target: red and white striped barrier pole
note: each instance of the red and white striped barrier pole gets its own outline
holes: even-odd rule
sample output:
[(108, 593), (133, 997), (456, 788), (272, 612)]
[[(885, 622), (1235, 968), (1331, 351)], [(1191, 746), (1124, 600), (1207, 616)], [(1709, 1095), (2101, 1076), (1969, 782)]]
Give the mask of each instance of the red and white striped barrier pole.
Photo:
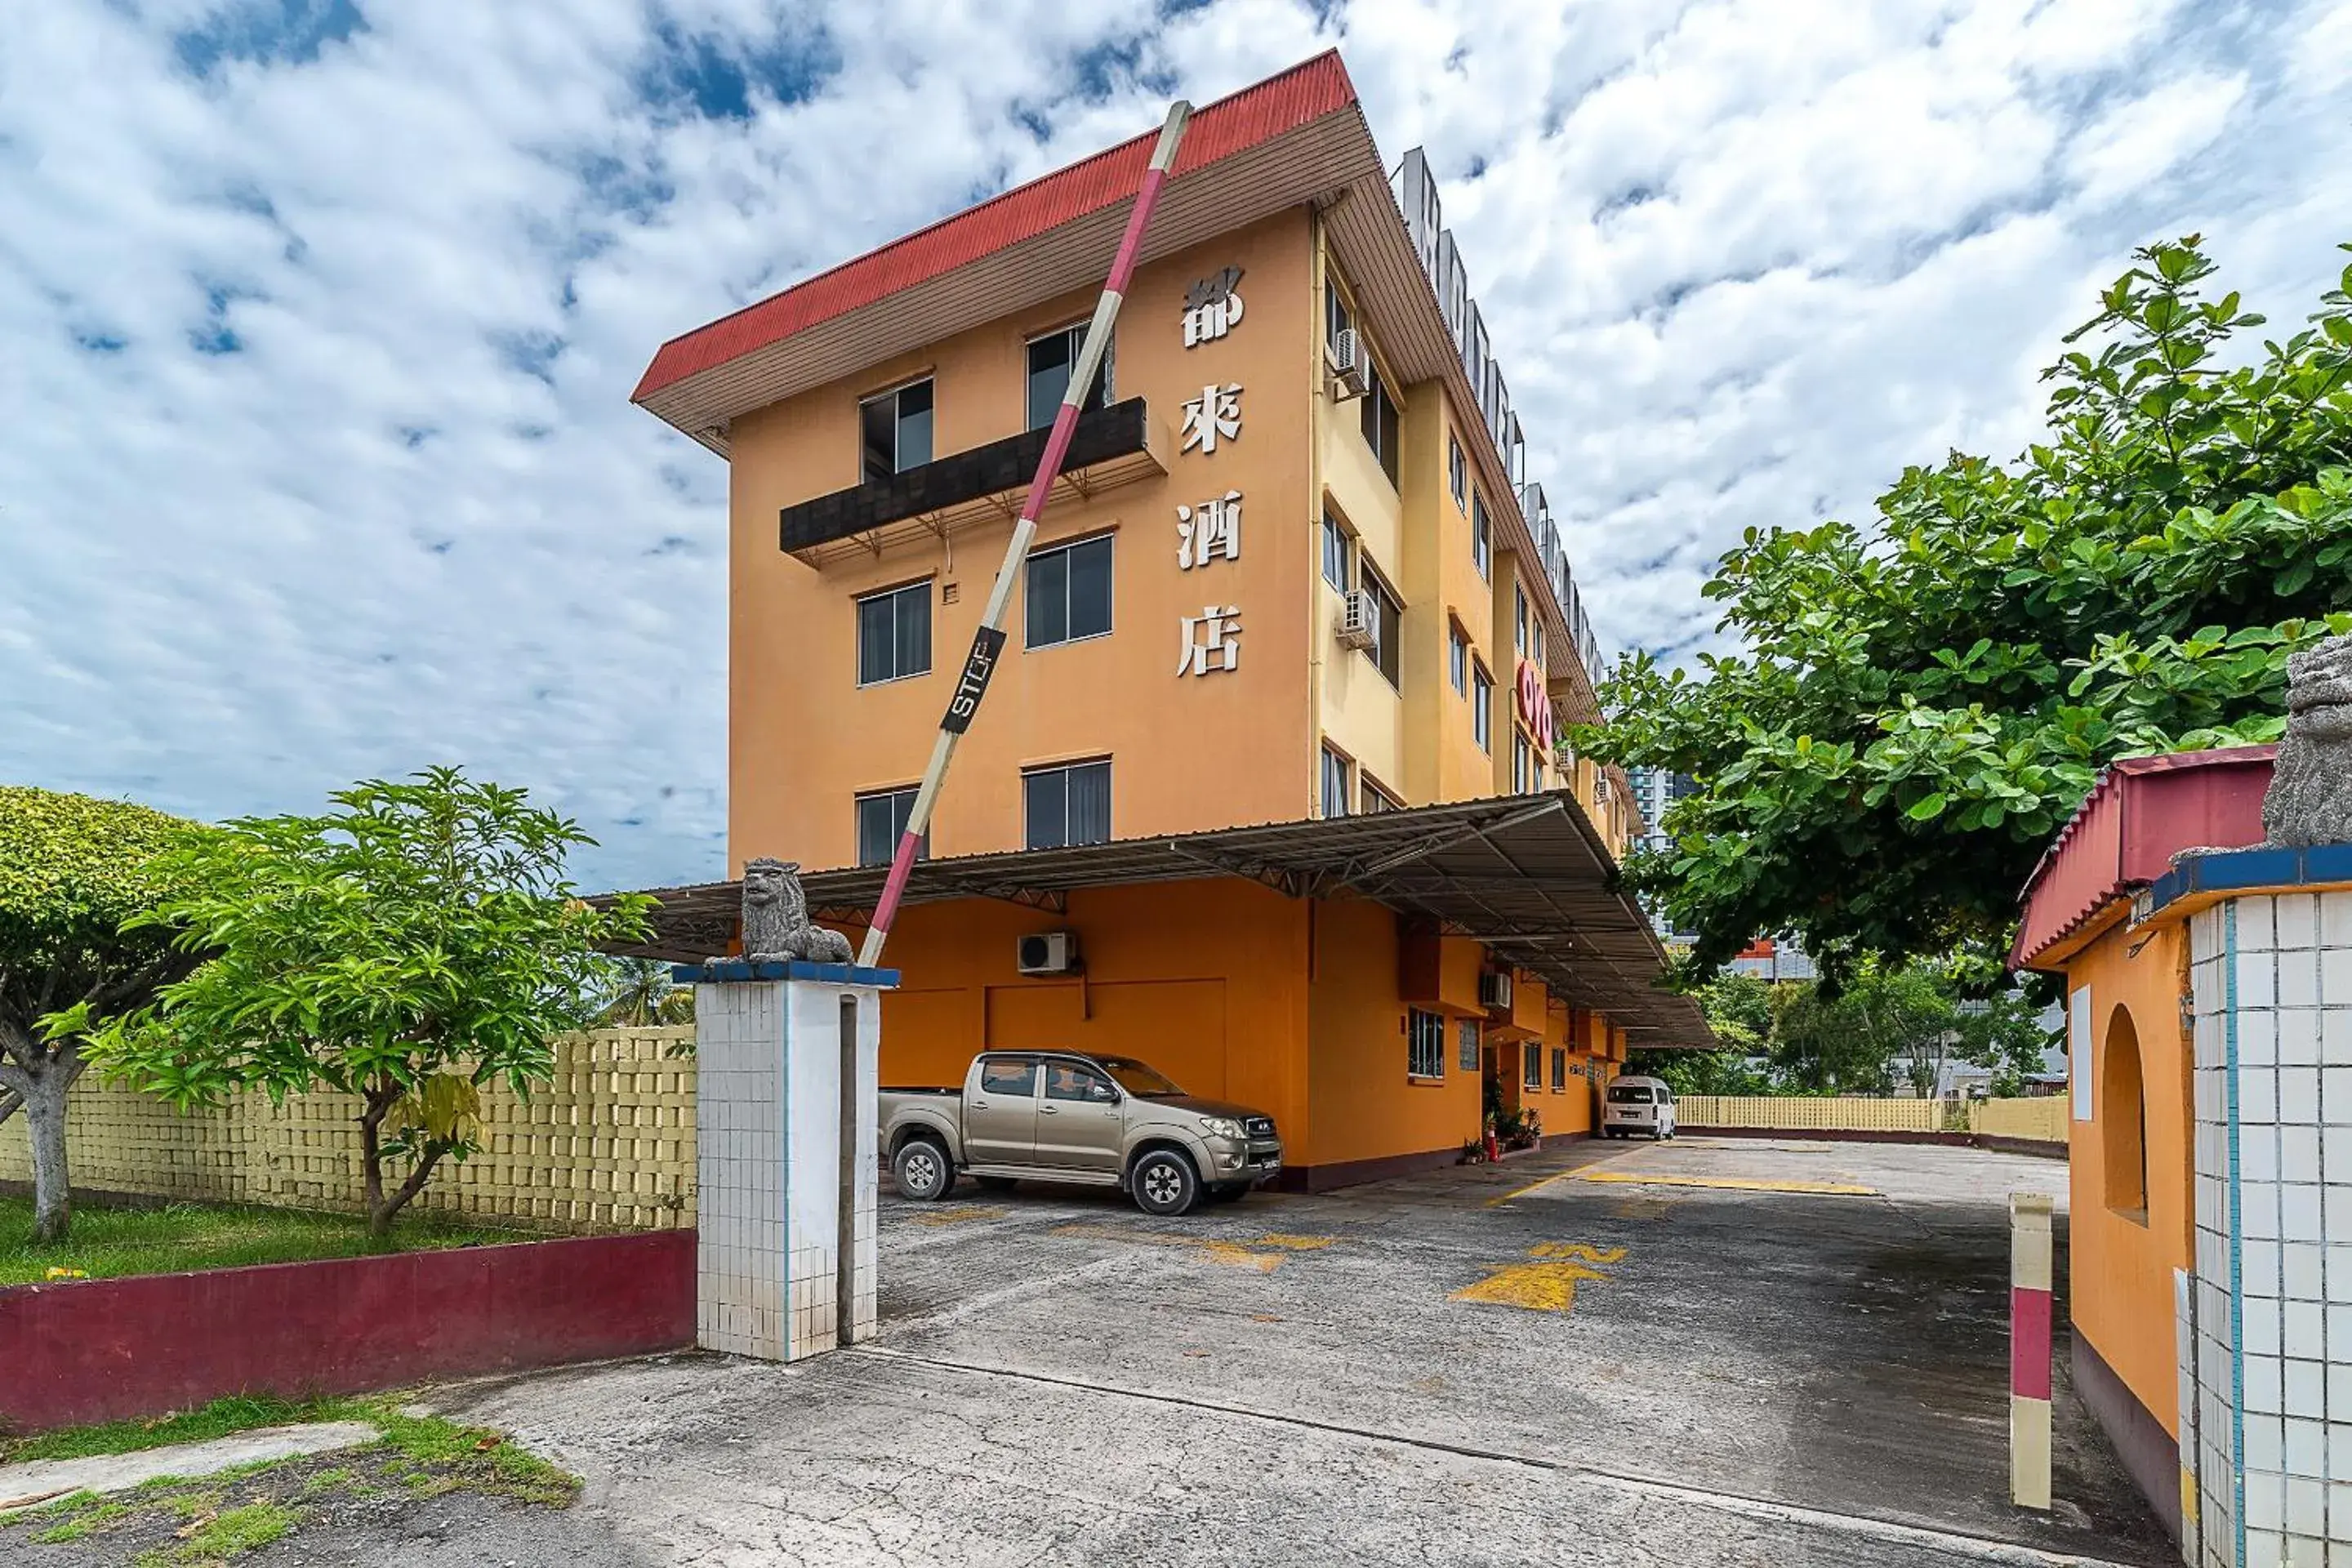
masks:
[(1151, 156), (1105, 287), (1085, 336), (1066, 391), (993, 586), (961, 678), (947, 710), (857, 961), (864, 967), (877, 966), (954, 750), (976, 711), (1006, 640), (1003, 625), (1008, 604), (1071, 441), (1081, 406), (1111, 341), (1113, 327), (1139, 256), (1141, 239), (1174, 161), (1192, 108), (1181, 100), (1171, 108)]
[(2012, 1244), (2011, 1395), (2011, 1487), (2013, 1504), (2047, 1510), (2052, 1505), (2052, 1376), (2053, 1324), (2052, 1198), (2044, 1194), (2011, 1194)]

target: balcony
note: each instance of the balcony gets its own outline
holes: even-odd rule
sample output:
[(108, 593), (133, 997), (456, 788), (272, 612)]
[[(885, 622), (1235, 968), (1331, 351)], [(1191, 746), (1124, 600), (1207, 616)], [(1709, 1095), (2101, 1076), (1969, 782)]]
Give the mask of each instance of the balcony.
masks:
[[(990, 443), (781, 510), (780, 546), (805, 564), (818, 568), (849, 558), (877, 557), (896, 549), (950, 538), (958, 531), (1012, 523), (1043, 457), (1049, 432), (1042, 428)], [(1152, 428), (1143, 398), (1133, 398), (1081, 414), (1050, 502), (1063, 505), (1167, 473), (1163, 439)]]

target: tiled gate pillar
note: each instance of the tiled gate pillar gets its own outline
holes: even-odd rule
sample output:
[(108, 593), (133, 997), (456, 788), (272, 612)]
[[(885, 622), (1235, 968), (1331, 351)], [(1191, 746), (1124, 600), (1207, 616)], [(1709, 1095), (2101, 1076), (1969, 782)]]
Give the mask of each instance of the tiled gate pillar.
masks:
[(876, 1318), (879, 992), (897, 984), (896, 972), (835, 965), (727, 962), (679, 969), (677, 978), (697, 984), (698, 1342), (704, 1348), (772, 1360), (796, 1360), (872, 1337)]
[(2189, 920), (2194, 1041), (2194, 1278), (2180, 1281), (2180, 1430), (2184, 1500), (2183, 1557), (2200, 1568), (2352, 1568), (2352, 846), (2188, 855), (2146, 898), (2152, 912), (2168, 903), (2197, 910)]

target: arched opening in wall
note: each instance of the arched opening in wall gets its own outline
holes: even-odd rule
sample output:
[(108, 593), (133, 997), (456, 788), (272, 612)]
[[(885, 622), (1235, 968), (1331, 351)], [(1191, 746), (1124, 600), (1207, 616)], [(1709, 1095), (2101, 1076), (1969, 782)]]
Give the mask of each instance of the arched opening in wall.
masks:
[(2097, 1121), (2104, 1152), (2105, 1200), (2107, 1207), (2144, 1226), (2147, 1223), (2146, 1131), (2146, 1104), (2140, 1050), (2136, 1026), (2127, 1008), (2118, 1005), (2112, 1014), (2103, 1049)]

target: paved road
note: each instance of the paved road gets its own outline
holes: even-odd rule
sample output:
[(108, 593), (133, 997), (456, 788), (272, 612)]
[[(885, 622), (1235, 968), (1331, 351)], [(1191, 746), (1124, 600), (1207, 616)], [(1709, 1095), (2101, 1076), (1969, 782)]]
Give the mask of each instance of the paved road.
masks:
[[(561, 1520), (488, 1512), (441, 1536), (443, 1561), (499, 1563), (1287, 1564), (1336, 1560), (1446, 1563), (1871, 1564), (2172, 1561), (2155, 1523), (2062, 1386), (2057, 1513), (2022, 1516), (2004, 1502), (2006, 1193), (2063, 1184), (2059, 1164), (1937, 1147), (1685, 1140), (1663, 1147), (1603, 1145), (1314, 1198), (1261, 1197), (1171, 1224), (1084, 1192), (962, 1193), (940, 1206), (886, 1203), (882, 1344), (791, 1369), (692, 1356), (478, 1385), (446, 1396), (453, 1413), (505, 1426), (588, 1477), (587, 1500)], [(312, 1541), (303, 1561), (396, 1562), (415, 1547), (378, 1534)]]

